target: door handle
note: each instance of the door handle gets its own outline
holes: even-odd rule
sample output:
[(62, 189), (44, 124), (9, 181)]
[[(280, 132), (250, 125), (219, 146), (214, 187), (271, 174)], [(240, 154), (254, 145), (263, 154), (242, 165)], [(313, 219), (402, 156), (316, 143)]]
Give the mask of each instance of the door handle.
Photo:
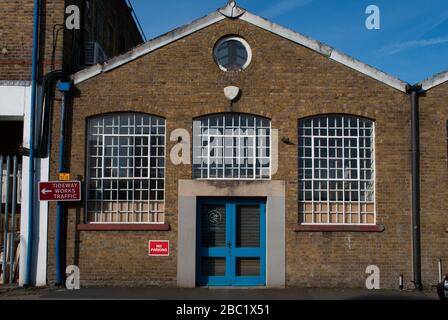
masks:
[(230, 250), (231, 246), (231, 242), (229, 242), (231, 241), (227, 242), (227, 246)]

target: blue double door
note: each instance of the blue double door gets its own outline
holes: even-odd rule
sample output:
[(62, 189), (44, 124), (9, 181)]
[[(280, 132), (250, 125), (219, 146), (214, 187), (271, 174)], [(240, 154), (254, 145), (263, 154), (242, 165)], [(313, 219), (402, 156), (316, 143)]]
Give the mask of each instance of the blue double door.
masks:
[(197, 225), (197, 279), (198, 285), (205, 286), (264, 286), (266, 282), (266, 204), (264, 199), (210, 198), (202, 198), (198, 200)]

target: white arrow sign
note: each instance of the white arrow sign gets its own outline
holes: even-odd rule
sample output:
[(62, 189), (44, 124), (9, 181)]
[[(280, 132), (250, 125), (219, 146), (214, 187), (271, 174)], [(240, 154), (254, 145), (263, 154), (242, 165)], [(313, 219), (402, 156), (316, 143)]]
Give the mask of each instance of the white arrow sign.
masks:
[(45, 195), (52, 192), (51, 190), (44, 189), (40, 191), (42, 192), (41, 193)]
[(81, 201), (81, 181), (51, 181), (49, 182), (39, 182), (39, 201)]

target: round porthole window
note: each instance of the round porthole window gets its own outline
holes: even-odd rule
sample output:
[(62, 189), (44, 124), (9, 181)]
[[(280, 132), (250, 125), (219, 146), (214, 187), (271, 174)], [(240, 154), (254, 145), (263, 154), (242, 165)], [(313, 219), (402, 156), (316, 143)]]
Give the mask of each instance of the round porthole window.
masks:
[(237, 37), (227, 37), (220, 40), (216, 45), (214, 49), (214, 57), (216, 62), (221, 69), (225, 71), (239, 71), (245, 69), (250, 64), (252, 57), (252, 53), (249, 44), (244, 39)]

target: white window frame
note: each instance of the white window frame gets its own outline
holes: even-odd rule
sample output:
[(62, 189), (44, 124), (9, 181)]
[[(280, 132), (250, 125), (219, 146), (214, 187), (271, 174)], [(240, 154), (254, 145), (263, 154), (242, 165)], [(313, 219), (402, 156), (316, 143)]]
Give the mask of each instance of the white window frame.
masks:
[[(86, 188), (85, 223), (92, 224), (164, 224), (165, 216), (166, 176), (166, 122), (164, 118), (141, 113), (124, 112), (103, 115), (92, 117), (87, 120), (86, 171)], [(121, 137), (133, 137), (133, 146), (127, 145), (126, 166), (121, 168), (120, 161), (120, 141)], [(116, 166), (113, 165), (109, 168), (118, 170), (116, 175), (106, 176), (105, 158), (110, 158), (116, 161)], [(120, 199), (119, 188), (119, 181), (126, 181), (127, 188), (121, 191), (126, 192), (126, 200)], [(111, 193), (111, 199), (104, 199), (104, 186), (105, 182), (111, 183), (111, 188), (106, 190)], [(105, 120), (112, 117), (111, 133), (106, 133)], [(147, 138), (147, 146), (143, 145), (136, 146), (135, 138)], [(113, 144), (106, 147), (106, 138), (118, 138), (118, 145)], [(119, 155), (106, 156), (107, 147), (117, 151)], [(106, 205), (110, 206), (115, 202), (115, 209), (107, 210)], [(100, 193), (100, 197), (91, 197), (91, 192)], [(132, 191), (132, 199), (128, 199), (131, 189), (127, 189), (131, 183)], [(135, 181), (140, 181), (140, 188), (135, 188)], [(125, 176), (121, 176), (119, 171), (124, 169), (126, 172)], [(141, 165), (137, 167), (136, 158), (140, 158)], [(135, 176), (136, 170), (141, 170), (141, 176)], [(127, 133), (120, 133), (121, 128), (127, 128)], [(127, 125), (121, 123), (122, 119), (128, 120)], [(136, 148), (140, 148), (140, 155), (136, 155)], [(153, 137), (157, 141), (154, 146), (151, 141)], [(155, 171), (155, 176), (151, 178), (151, 170)], [(156, 166), (151, 166), (151, 160), (156, 162)], [(144, 170), (148, 171), (147, 175), (142, 176)], [(94, 141), (95, 145), (91, 146), (89, 141)], [(142, 122), (137, 125), (137, 117)], [(95, 172), (95, 176), (91, 176), (91, 170)], [(97, 187), (91, 188), (93, 181)], [(151, 187), (151, 182), (155, 183), (155, 188)], [(161, 157), (163, 159), (162, 164), (158, 163)], [(129, 125), (131, 120), (133, 116), (133, 125)], [(115, 182), (118, 188), (112, 187)], [(147, 153), (142, 152), (147, 147)], [(143, 186), (146, 181), (147, 189)], [(143, 133), (136, 133), (139, 129)], [(157, 154), (150, 154), (153, 150)], [(142, 164), (146, 160), (147, 166)], [(123, 222), (123, 215), (127, 216)], [(159, 143), (161, 137), (163, 144)], [(152, 133), (154, 128), (157, 133)], [(164, 177), (159, 177), (160, 172)], [(162, 183), (164, 188), (159, 188)], [(156, 120), (156, 126), (152, 122)], [(94, 154), (90, 154), (94, 148)], [(132, 148), (133, 154), (129, 154)], [(144, 130), (149, 133), (145, 135)], [(132, 174), (128, 175), (131, 169)]]
[[(193, 160), (192, 173), (193, 179), (200, 180), (271, 180), (272, 174), (272, 124), (270, 119), (248, 114), (226, 113), (203, 116), (198, 118), (193, 121)], [(219, 139), (224, 143), (217, 148), (222, 148), (222, 157), (211, 157), (211, 152), (215, 150), (211, 146), (212, 139)], [(211, 176), (211, 164), (213, 160), (217, 160), (222, 161), (222, 167), (216, 170), (222, 170), (222, 176)], [(223, 126), (210, 126), (211, 118), (222, 118)], [(243, 149), (238, 148), (245, 137), (252, 141), (250, 146)], [(232, 162), (232, 175), (226, 175), (226, 165), (231, 160)], [(240, 163), (245, 159), (252, 159), (252, 167), (247, 166), (243, 167)], [(252, 129), (254, 134), (241, 134), (241, 128)], [(241, 170), (253, 170), (252, 176), (245, 176), (241, 174)], [(258, 161), (264, 162), (269, 161), (269, 167), (257, 166)], [(226, 117), (232, 117), (232, 124), (230, 128), (226, 125)], [(226, 145), (225, 141), (229, 141), (231, 139), (238, 139), (236, 144)], [(258, 126), (258, 121), (265, 121), (270, 124), (267, 126)], [(243, 150), (252, 155), (249, 157), (238, 157), (242, 154)], [(248, 127), (249, 119), (252, 119), (254, 124), (253, 128)], [(229, 148), (233, 151), (231, 156), (226, 156), (226, 152)], [(241, 126), (242, 119), (246, 119), (246, 127)], [(196, 166), (200, 164), (201, 166), (199, 170), (200, 175), (197, 175)], [(236, 126), (234, 117), (238, 117), (239, 127)], [(219, 132), (220, 128), (224, 133), (210, 134), (211, 131)], [(203, 141), (207, 141), (207, 148), (202, 145)], [(234, 175), (234, 170), (238, 170), (238, 175)], [(268, 133), (262, 134), (263, 130), (268, 130)], [(208, 124), (205, 126), (201, 125), (204, 121)], [(235, 130), (240, 130), (239, 134), (235, 134)], [(207, 170), (205, 177), (202, 170)], [(234, 154), (236, 148), (238, 155)], [(264, 143), (266, 138), (269, 143)], [(258, 176), (256, 170), (260, 170)], [(233, 166), (235, 160), (237, 165)], [(206, 164), (204, 168), (204, 160)], [(205, 129), (206, 134), (203, 134)]]
[(245, 48), (247, 53), (247, 59), (245, 63), (239, 70), (243, 70), (247, 68), (250, 64), (252, 60), (253, 56), (251, 48), (248, 42), (242, 38), (237, 36), (229, 36), (223, 38), (219, 40), (215, 46), (213, 51), (214, 59), (219, 68), (223, 71), (227, 72), (231, 71), (219, 63), (217, 56), (218, 56), (218, 48), (224, 43), (230, 41), (237, 41), (241, 43)]
[[(302, 180), (299, 175), (299, 213), (302, 225), (377, 225), (376, 196), (376, 170), (375, 147), (375, 122), (366, 118), (348, 115), (331, 114), (301, 119), (298, 123), (298, 135), (299, 141), (298, 145), (299, 173), (302, 173)], [(354, 182), (358, 184), (357, 193), (357, 200), (352, 201), (346, 199), (345, 182)], [(330, 157), (330, 139), (342, 139), (342, 157), (338, 156), (335, 146), (335, 157)], [(342, 177), (330, 178), (330, 160), (342, 161), (342, 169), (335, 168), (336, 171), (342, 170)], [(330, 135), (329, 118), (340, 118), (343, 125), (339, 128), (335, 125), (336, 130), (342, 130), (342, 135)], [(324, 159), (328, 162), (322, 170), (326, 170), (326, 178), (316, 177), (315, 172), (315, 161)], [(346, 178), (345, 174), (350, 168), (345, 167), (345, 161), (356, 161), (357, 179)], [(315, 143), (317, 139), (326, 139), (326, 157), (316, 157), (316, 148), (322, 148), (322, 146), (316, 147)], [(345, 158), (346, 149), (355, 148), (345, 144), (347, 139), (353, 139), (356, 138), (356, 157)], [(353, 127), (345, 128), (345, 118), (356, 120), (356, 136), (351, 135), (345, 136), (345, 130), (353, 130)], [(372, 162), (369, 169), (362, 169), (371, 173), (371, 179), (361, 179), (361, 160)], [(370, 140), (370, 158), (362, 157), (360, 151), (369, 150), (365, 145), (361, 148), (360, 143), (361, 138)], [(326, 135), (320, 135), (322, 127), (314, 128), (314, 120), (326, 119)], [(364, 121), (371, 125), (371, 136), (360, 135), (360, 131), (366, 128), (360, 126), (360, 121)], [(326, 200), (321, 200), (321, 194), (322, 190), (314, 187), (316, 183), (326, 182), (327, 187)], [(342, 199), (331, 200), (331, 190), (335, 190), (336, 194), (342, 192)], [(342, 183), (342, 190), (337, 189), (330, 189), (330, 182)], [(366, 192), (371, 191), (371, 199), (361, 200), (361, 191), (365, 192), (364, 197), (368, 197)], [(302, 121), (311, 121), (311, 128), (301, 128)], [(301, 163), (311, 159), (311, 167), (301, 168)], [(311, 145), (301, 146), (301, 140), (311, 139)], [(301, 136), (301, 130), (311, 130), (311, 135)], [(366, 185), (371, 184), (371, 190), (361, 188), (361, 181)], [(311, 157), (307, 157), (305, 148), (311, 148)], [(312, 178), (306, 178), (306, 170), (311, 170)], [(304, 215), (311, 215), (312, 221), (307, 223)], [(336, 215), (336, 222), (331, 222), (331, 215)], [(306, 192), (311, 192), (311, 200), (307, 199)], [(373, 215), (372, 222), (368, 223), (368, 215)], [(311, 182), (311, 189), (306, 188), (306, 182)], [(324, 207), (326, 211), (316, 210), (316, 206), (320, 208)], [(311, 211), (304, 209), (311, 204)], [(315, 198), (316, 191), (319, 195), (319, 199)], [(348, 189), (349, 194), (356, 189)], [(314, 134), (315, 130), (319, 131), (319, 135)], [(352, 208), (358, 209), (353, 213)], [(330, 211), (335, 207), (337, 211)], [(338, 209), (342, 206), (342, 212)], [(373, 206), (373, 210), (367, 210)], [(353, 218), (356, 213), (357, 219)], [(322, 219), (325, 214), (326, 218)]]

